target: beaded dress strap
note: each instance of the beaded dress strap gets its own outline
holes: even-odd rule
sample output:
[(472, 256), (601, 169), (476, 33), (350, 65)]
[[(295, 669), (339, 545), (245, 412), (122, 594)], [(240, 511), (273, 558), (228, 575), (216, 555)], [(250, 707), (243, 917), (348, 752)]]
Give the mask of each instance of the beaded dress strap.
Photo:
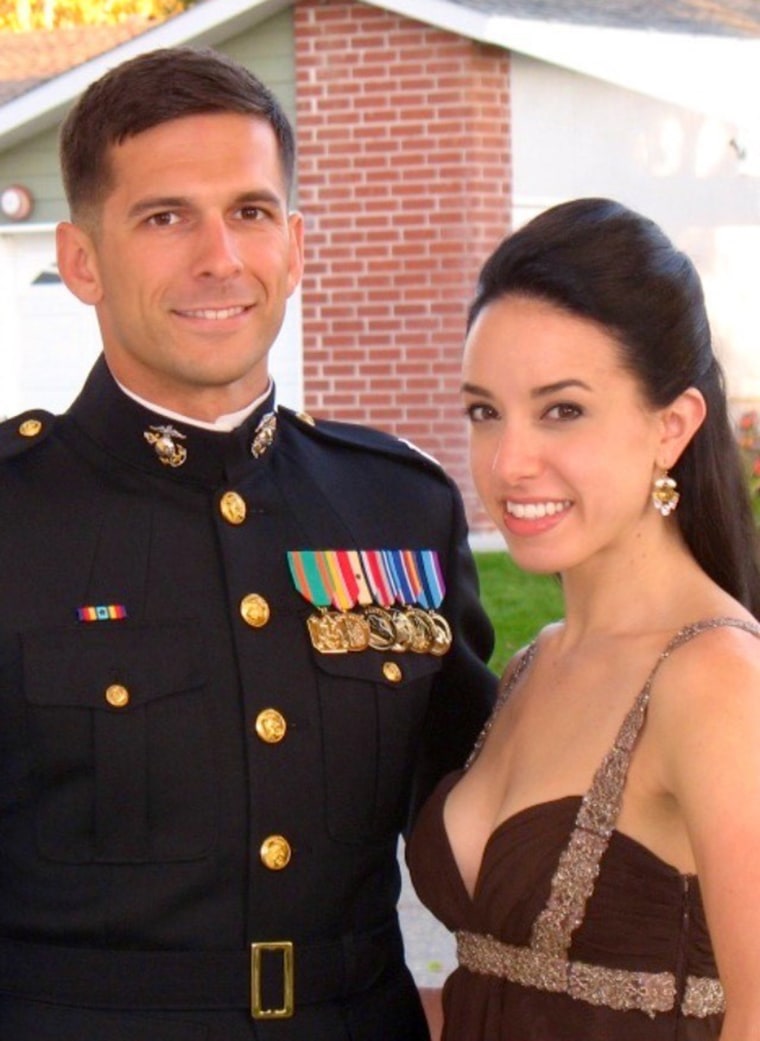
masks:
[(660, 667), (674, 651), (704, 631), (727, 626), (736, 627), (760, 636), (760, 626), (736, 618), (718, 617), (698, 621), (683, 628), (671, 639), (660, 654), (643, 687), (621, 725), (612, 748), (604, 758), (594, 777), (590, 788), (583, 798), (570, 839), (561, 856), (553, 878), (548, 903), (534, 923), (532, 946), (555, 956), (566, 956), (574, 933), (583, 920), (585, 907), (594, 887), (601, 859), (607, 847), (618, 818), (631, 757), (644, 722), (654, 679)]
[(477, 757), (491, 728), (518, 681), (534, 658), (538, 642), (535, 640), (526, 647), (513, 667), (507, 667), (501, 677), (498, 694), (492, 710), (479, 735), (465, 764), (464, 770), (468, 769)]

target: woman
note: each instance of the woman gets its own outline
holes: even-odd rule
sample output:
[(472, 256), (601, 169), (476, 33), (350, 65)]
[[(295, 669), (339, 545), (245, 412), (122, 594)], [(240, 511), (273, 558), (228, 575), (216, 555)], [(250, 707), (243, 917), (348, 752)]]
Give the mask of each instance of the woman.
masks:
[(508, 666), (495, 712), (466, 770), (445, 779), (422, 812), (406, 853), (419, 896), (457, 935), (459, 966), (444, 986), (445, 1041), (694, 1041), (744, 1041), (760, 1035), (760, 720), (760, 587), (755, 534), (697, 273), (654, 223), (612, 201), (588, 198), (553, 207), (503, 242), (484, 266), (469, 316), (464, 358), (463, 396), (471, 428), (471, 462), (477, 490), (517, 564), (527, 570), (561, 575), (566, 618), (547, 627)]

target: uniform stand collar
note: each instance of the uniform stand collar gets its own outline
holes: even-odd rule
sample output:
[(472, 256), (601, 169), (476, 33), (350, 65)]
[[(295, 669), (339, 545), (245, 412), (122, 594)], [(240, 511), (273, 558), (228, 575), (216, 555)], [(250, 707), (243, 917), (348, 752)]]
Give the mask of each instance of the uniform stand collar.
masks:
[(229, 432), (209, 430), (171, 419), (136, 402), (119, 388), (101, 355), (93, 368), (80, 394), (62, 420), (64, 427), (77, 428), (102, 449), (122, 463), (159, 478), (214, 487), (223, 482), (229, 483), (241, 477), (252, 467), (265, 465), (276, 431), (273, 386), (268, 396), (240, 426)]

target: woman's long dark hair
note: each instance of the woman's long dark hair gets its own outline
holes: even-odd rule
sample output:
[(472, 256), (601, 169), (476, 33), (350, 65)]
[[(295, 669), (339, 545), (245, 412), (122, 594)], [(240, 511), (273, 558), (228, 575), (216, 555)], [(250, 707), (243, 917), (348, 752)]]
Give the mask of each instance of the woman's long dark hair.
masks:
[(651, 407), (664, 408), (689, 387), (699, 388), (707, 404), (707, 417), (671, 472), (682, 495), (675, 516), (688, 547), (705, 572), (756, 615), (760, 617), (760, 573), (758, 539), (738, 448), (730, 423), (722, 370), (714, 355), (700, 278), (688, 257), (676, 249), (660, 228), (652, 221), (612, 200), (594, 198), (571, 201), (551, 208), (505, 239), (483, 266), (468, 317), (468, 331), (483, 307), (508, 293), (540, 298), (570, 313), (594, 321), (611, 333), (620, 344), (624, 366), (636, 377)]

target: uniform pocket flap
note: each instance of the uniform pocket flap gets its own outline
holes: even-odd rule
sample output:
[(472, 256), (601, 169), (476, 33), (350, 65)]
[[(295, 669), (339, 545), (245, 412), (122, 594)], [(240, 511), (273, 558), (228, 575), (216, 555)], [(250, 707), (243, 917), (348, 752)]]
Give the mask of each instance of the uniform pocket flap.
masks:
[(193, 689), (204, 683), (201, 634), (195, 622), (183, 622), (138, 626), (116, 622), (53, 630), (39, 630), (22, 635), (25, 691), (29, 702), (41, 706), (76, 707), (122, 711), (141, 706), (167, 695)]
[(399, 653), (390, 651), (385, 652), (371, 649), (359, 652), (350, 652), (343, 654), (326, 654), (314, 651), (314, 658), (317, 668), (322, 672), (337, 678), (358, 680), (394, 688), (403, 687), (421, 680), (432, 678), (441, 669), (442, 659), (430, 654)]

